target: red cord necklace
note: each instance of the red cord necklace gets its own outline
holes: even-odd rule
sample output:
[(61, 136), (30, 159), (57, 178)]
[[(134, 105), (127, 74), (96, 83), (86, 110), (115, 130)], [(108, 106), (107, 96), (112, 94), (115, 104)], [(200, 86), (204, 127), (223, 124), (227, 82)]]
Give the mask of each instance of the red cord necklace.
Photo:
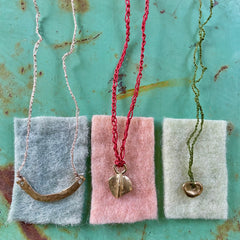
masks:
[[(114, 72), (114, 75), (112, 89), (112, 130), (113, 138), (112, 136), (113, 148), (116, 158), (114, 168), (116, 175), (112, 176), (109, 180), (109, 186), (112, 193), (116, 198), (120, 197), (125, 194), (132, 190), (132, 184), (129, 178), (122, 175), (127, 171), (126, 162), (124, 161), (125, 153), (125, 146), (128, 135), (128, 132), (134, 109), (138, 95), (141, 80), (142, 76), (144, 53), (146, 41), (145, 40), (146, 36), (145, 31), (145, 27), (149, 12), (149, 0), (145, 0), (145, 12), (143, 16), (142, 25), (141, 30), (142, 28), (142, 37), (141, 52), (139, 66), (139, 70), (136, 81), (135, 88), (130, 107), (129, 111), (127, 115), (126, 125), (122, 142), (120, 149), (120, 153), (119, 153), (117, 144), (118, 138), (116, 107), (117, 100), (116, 97), (116, 90), (118, 83), (119, 71), (121, 67), (125, 57), (128, 46), (129, 39), (130, 33), (130, 0), (125, 0), (126, 10), (125, 16), (126, 30), (126, 37), (124, 47), (119, 61)], [(124, 166), (124, 170), (120, 173), (117, 168), (120, 168)]]

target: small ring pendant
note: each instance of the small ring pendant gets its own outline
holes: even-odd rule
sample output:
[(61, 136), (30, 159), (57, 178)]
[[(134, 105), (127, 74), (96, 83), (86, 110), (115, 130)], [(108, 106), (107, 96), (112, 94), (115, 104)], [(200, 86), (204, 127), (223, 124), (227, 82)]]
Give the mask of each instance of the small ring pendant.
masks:
[(120, 173), (117, 169), (115, 164), (114, 167), (114, 169), (116, 174), (109, 179), (109, 186), (110, 190), (114, 197), (118, 198), (131, 191), (132, 191), (132, 183), (130, 179), (126, 176), (123, 176), (123, 175), (127, 170), (127, 169), (126, 165), (123, 166), (124, 168), (125, 169), (121, 172)]
[(193, 182), (189, 181), (185, 183), (184, 183), (182, 187), (184, 191), (187, 196), (193, 198), (198, 196), (202, 193), (203, 189), (203, 187), (201, 183), (196, 181)]

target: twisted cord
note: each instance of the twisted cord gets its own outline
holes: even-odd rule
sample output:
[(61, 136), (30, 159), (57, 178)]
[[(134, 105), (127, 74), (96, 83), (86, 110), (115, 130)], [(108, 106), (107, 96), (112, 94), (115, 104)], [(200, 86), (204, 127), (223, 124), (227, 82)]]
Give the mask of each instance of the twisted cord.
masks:
[[(194, 67), (195, 67), (194, 74), (192, 82), (192, 87), (191, 85), (194, 95), (195, 95), (194, 100), (196, 104), (196, 118), (197, 120), (193, 131), (190, 135), (187, 141), (187, 143), (189, 154), (189, 162), (188, 175), (190, 179), (191, 182), (194, 182), (194, 176), (192, 170), (193, 161), (194, 153), (194, 147), (196, 142), (202, 131), (204, 122), (204, 115), (202, 107), (199, 100), (200, 92), (199, 88), (197, 87), (197, 83), (199, 83), (203, 77), (204, 74), (207, 69), (207, 67), (203, 65), (202, 58), (202, 42), (204, 41), (206, 34), (204, 27), (211, 18), (212, 17), (213, 1), (214, 0), (210, 0), (210, 13), (207, 19), (203, 24), (201, 23), (202, 13), (202, 2), (203, 1), (199, 0), (199, 18), (198, 22), (199, 32), (198, 31), (199, 36), (199, 40), (196, 44), (193, 57)], [(197, 76), (198, 66), (196, 56), (199, 49), (199, 61), (201, 69), (201, 74), (199, 78), (197, 80)], [(200, 123), (200, 128), (198, 129), (199, 125)]]

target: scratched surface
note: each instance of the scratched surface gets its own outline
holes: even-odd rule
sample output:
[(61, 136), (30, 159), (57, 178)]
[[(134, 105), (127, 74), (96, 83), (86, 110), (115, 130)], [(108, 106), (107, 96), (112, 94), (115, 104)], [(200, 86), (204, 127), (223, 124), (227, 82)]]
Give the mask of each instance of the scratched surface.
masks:
[[(90, 159), (88, 159), (87, 191), (85, 201), (84, 223), (80, 226), (74, 227), (45, 226), (16, 223), (8, 224), (6, 220), (10, 204), (13, 179), (14, 146), (13, 125), (13, 117), (27, 117), (28, 106), (32, 85), (32, 51), (34, 42), (37, 38), (34, 32), (34, 10), (31, 0), (0, 0), (0, 177), (0, 239), (8, 240), (23, 239), (33, 240), (90, 239), (153, 239), (235, 240), (240, 239), (240, 149), (239, 131), (240, 125), (240, 83), (240, 52), (239, 48), (240, 28), (240, 2), (232, 0), (221, 0), (215, 1), (213, 17), (206, 27), (206, 39), (203, 44), (203, 60), (208, 69), (200, 85), (201, 93), (201, 101), (207, 119), (223, 119), (232, 123), (228, 126), (227, 155), (229, 182), (228, 190), (229, 216), (228, 221), (184, 220), (166, 220), (163, 214), (163, 185), (160, 140), (163, 116), (179, 118), (195, 118), (195, 108), (190, 84), (193, 73), (192, 57), (197, 35), (198, 1), (194, 0), (151, 0), (149, 19), (147, 23), (147, 41), (143, 76), (141, 88), (135, 111), (135, 116), (151, 116), (155, 118), (155, 127), (156, 147), (155, 151), (156, 183), (158, 195), (159, 217), (158, 221), (147, 221), (131, 224), (92, 226), (88, 224), (91, 188), (90, 179)], [(125, 31), (123, 19), (124, 15), (124, 1), (76, 0), (77, 18), (79, 29), (77, 37), (77, 49), (71, 58), (67, 60), (70, 82), (79, 103), (82, 115), (88, 115), (89, 121), (94, 114), (111, 114), (111, 85), (113, 73), (122, 49)], [(69, 0), (42, 1), (38, 0), (41, 14), (40, 29), (44, 39), (40, 47), (38, 56), (39, 70), (39, 79), (34, 106), (33, 115), (60, 116), (74, 116), (74, 105), (66, 87), (61, 64), (61, 57), (69, 48), (73, 28), (70, 4)], [(120, 77), (118, 96), (118, 115), (126, 115), (133, 92), (134, 84), (137, 75), (140, 50), (141, 33), (140, 29), (144, 5), (144, 1), (132, 1), (131, 28), (131, 41)], [(208, 13), (208, 1), (204, 0), (203, 11), (204, 18)]]

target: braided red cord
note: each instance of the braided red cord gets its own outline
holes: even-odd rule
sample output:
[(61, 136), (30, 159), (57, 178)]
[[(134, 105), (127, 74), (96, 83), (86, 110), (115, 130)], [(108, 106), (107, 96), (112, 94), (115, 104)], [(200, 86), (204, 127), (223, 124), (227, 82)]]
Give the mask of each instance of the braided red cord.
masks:
[(145, 0), (145, 12), (143, 16), (142, 27), (141, 26), (142, 32), (142, 39), (141, 52), (139, 66), (139, 70), (135, 86), (134, 95), (133, 95), (129, 111), (127, 115), (126, 127), (124, 132), (124, 136), (122, 140), (122, 144), (120, 148), (120, 153), (119, 155), (117, 143), (118, 139), (117, 123), (116, 110), (116, 105), (117, 101), (116, 96), (116, 90), (118, 82), (119, 71), (121, 67), (125, 57), (128, 46), (129, 39), (130, 33), (130, 0), (125, 0), (126, 8), (125, 20), (126, 24), (126, 38), (122, 54), (114, 72), (112, 91), (112, 135), (113, 133), (112, 141), (114, 145), (113, 147), (116, 159), (115, 161), (115, 165), (122, 168), (125, 163), (124, 159), (125, 155), (125, 146), (128, 135), (128, 132), (134, 109), (138, 95), (141, 80), (142, 76), (144, 53), (146, 41), (145, 40), (146, 36), (145, 31), (145, 27), (149, 12), (149, 0)]

